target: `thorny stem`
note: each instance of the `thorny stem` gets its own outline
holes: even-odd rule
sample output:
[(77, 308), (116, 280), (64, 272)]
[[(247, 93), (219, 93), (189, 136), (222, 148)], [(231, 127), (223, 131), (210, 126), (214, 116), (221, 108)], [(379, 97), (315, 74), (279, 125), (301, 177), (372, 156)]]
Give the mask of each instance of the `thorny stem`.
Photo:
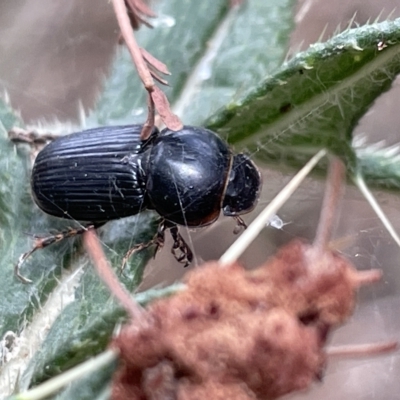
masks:
[[(149, 111), (147, 119), (141, 131), (141, 139), (145, 140), (149, 137), (154, 124), (154, 103), (151, 97), (151, 94), (154, 90), (154, 81), (143, 57), (140, 49), (136, 41), (124, 0), (112, 0), (115, 12), (121, 32), (123, 38), (131, 55), (139, 76), (144, 85), (145, 88), (148, 92), (149, 104), (152, 103), (153, 107), (149, 107)], [(153, 123), (153, 125), (149, 127), (149, 123)]]
[(135, 39), (134, 34), (128, 15), (127, 9), (124, 0), (112, 0), (113, 5), (120, 29), (125, 42), (132, 57), (134, 63), (137, 69), (138, 74), (144, 85), (147, 91), (152, 92), (154, 89), (154, 81), (146, 64), (144, 60), (140, 49)]
[(144, 86), (148, 93), (149, 113), (146, 122), (143, 127), (141, 133), (141, 140), (145, 140), (149, 137), (153, 127), (155, 118), (155, 110), (157, 110), (166, 126), (170, 129), (176, 131), (182, 129), (183, 125), (177, 116), (173, 114), (165, 95), (155, 84), (153, 76), (163, 84), (167, 84), (167, 82), (161, 78), (154, 72), (149, 69), (148, 64), (163, 73), (169, 73), (165, 65), (156, 59), (144, 50), (139, 47), (136, 41), (126, 5), (124, 0), (112, 0), (115, 13), (121, 30), (121, 34), (130, 53), (137, 70), (139, 76)]
[(327, 182), (320, 216), (315, 239), (313, 244), (314, 248), (320, 251), (325, 251), (328, 247), (331, 236), (338, 204), (340, 200), (342, 192), (342, 185), (345, 168), (343, 163), (339, 159), (335, 157), (330, 162), (328, 173)]
[(105, 284), (109, 287), (110, 291), (118, 300), (128, 313), (132, 319), (139, 323), (142, 321), (144, 313), (143, 310), (136, 302), (126, 290), (119, 281), (116, 275), (108, 262), (94, 229), (88, 229), (83, 235), (84, 245), (91, 258), (99, 276)]

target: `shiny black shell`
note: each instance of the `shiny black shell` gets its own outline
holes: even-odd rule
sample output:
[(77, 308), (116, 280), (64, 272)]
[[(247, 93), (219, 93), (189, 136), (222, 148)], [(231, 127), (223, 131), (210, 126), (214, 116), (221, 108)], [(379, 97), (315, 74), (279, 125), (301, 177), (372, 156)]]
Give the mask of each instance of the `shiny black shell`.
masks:
[(140, 140), (141, 125), (96, 128), (61, 137), (48, 144), (37, 156), (33, 169), (31, 179), (31, 184), (34, 200), (41, 209), (47, 213), (54, 216), (92, 222), (112, 220), (139, 213), (146, 208), (144, 201), (145, 179), (145, 173), (142, 167), (142, 160), (146, 147)]
[(187, 127), (177, 132), (165, 129), (154, 140), (151, 147), (149, 160), (147, 168), (147, 193), (151, 206), (161, 215), (167, 219), (181, 225), (192, 226), (203, 226), (211, 223), (217, 219), (221, 211), (223, 198), (232, 161), (232, 154), (227, 144), (214, 133), (204, 128)]
[(222, 208), (225, 215), (235, 216), (249, 212), (257, 202), (261, 185), (260, 175), (255, 165), (243, 154), (233, 155), (228, 145), (213, 132), (203, 128), (186, 126), (178, 132), (165, 129), (160, 133), (156, 128), (146, 142), (140, 140), (141, 125), (94, 128), (59, 138), (48, 145), (38, 154), (32, 171), (31, 184), (34, 200), (41, 209), (47, 213), (59, 217), (91, 222), (104, 222), (137, 214), (146, 209), (154, 209), (165, 219), (177, 224), (196, 227), (209, 224), (217, 219)]

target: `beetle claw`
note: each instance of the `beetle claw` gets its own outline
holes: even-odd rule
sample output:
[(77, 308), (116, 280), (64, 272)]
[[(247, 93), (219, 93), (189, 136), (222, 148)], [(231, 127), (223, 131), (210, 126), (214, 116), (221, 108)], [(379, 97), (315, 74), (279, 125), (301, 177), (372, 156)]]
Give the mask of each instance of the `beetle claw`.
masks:
[(170, 228), (171, 235), (174, 241), (173, 247), (171, 248), (171, 252), (179, 263), (184, 264), (184, 267), (186, 267), (192, 262), (193, 258), (193, 254), (190, 248), (180, 234), (177, 226), (175, 225)]
[(146, 243), (141, 243), (134, 246), (128, 250), (123, 259), (122, 264), (120, 268), (121, 275), (125, 267), (127, 262), (131, 256), (137, 252), (145, 249), (152, 245), (155, 245), (154, 255), (154, 259), (159, 249), (164, 246), (165, 238), (165, 230), (167, 227), (166, 221), (162, 220), (159, 224), (156, 235), (153, 238), (153, 239)]
[(246, 224), (240, 216), (235, 216), (233, 217), (236, 223), (236, 225), (233, 231), (234, 234), (238, 234), (242, 228), (245, 229), (247, 229), (247, 225)]
[(160, 247), (162, 247), (162, 244), (158, 243), (157, 240), (157, 234), (155, 238), (146, 243), (141, 243), (137, 245), (136, 245), (129, 249), (123, 258), (119, 273), (122, 274), (130, 257), (131, 257), (136, 253), (149, 247), (152, 245), (155, 245), (154, 257), (155, 257), (157, 252)]
[(24, 253), (19, 257), (18, 261), (14, 267), (14, 273), (17, 278), (23, 283), (27, 284), (28, 283), (32, 283), (32, 280), (29, 279), (25, 277), (20, 273), (20, 269), (22, 265), (25, 261), (32, 253), (38, 249), (39, 248), (35, 246), (29, 251)]

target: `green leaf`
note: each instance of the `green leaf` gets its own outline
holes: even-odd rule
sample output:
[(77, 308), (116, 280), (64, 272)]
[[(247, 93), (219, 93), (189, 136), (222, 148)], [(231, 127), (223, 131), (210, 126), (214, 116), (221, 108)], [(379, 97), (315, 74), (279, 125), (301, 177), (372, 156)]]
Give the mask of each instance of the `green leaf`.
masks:
[(88, 400), (104, 400), (109, 398), (110, 389), (110, 381), (114, 372), (116, 367), (116, 363), (111, 363), (111, 364), (95, 371), (95, 372), (83, 377), (78, 380), (73, 382), (68, 388), (58, 395), (53, 398), (56, 400), (69, 400), (73, 399)]
[(359, 145), (356, 141), (354, 151), (355, 149), (357, 160), (357, 166), (363, 176), (365, 176), (370, 184), (388, 189), (400, 189), (400, 155), (399, 146), (397, 145), (387, 147), (382, 142), (371, 145)]
[(182, 116), (186, 124), (199, 125), (217, 109), (239, 97), (243, 97), (248, 91), (281, 65), (286, 54), (288, 37), (293, 24), (292, 19), (292, 8), (295, 3), (291, 0), (275, 0), (267, 1), (257, 0), (248, 3), (245, 7), (229, 13), (210, 42), (206, 57), (195, 67), (194, 77), (186, 86), (187, 95), (182, 99), (178, 99), (178, 114)]
[[(215, 109), (227, 103), (223, 109), (209, 120), (206, 126), (219, 132), (238, 147), (245, 147), (260, 159), (269, 162), (284, 161), (291, 165), (299, 166), (320, 148), (325, 147), (342, 157), (353, 172), (360, 170), (370, 182), (392, 188), (398, 187), (400, 174), (396, 149), (353, 146), (353, 130), (360, 118), (379, 95), (389, 88), (400, 68), (400, 21), (381, 23), (347, 31), (325, 43), (315, 45), (278, 68), (286, 52), (287, 33), (292, 23), (292, 1), (251, 1), (238, 11), (228, 9), (226, 0), (205, 0), (201, 2), (179, 0), (159, 1), (160, 16), (153, 31), (142, 29), (138, 35), (139, 44), (167, 64), (173, 74), (170, 78), (169, 98), (182, 115), (185, 123), (200, 124)], [(13, 330), (19, 332), (38, 310), (58, 282), (64, 266), (89, 264), (79, 253), (79, 241), (59, 244), (37, 253), (24, 267), (23, 272), (35, 282), (27, 287), (14, 280), (11, 269), (20, 252), (29, 246), (22, 231), (45, 232), (54, 227), (67, 226), (38, 212), (29, 197), (27, 155), (2, 138), (0, 142), (0, 213), (2, 249), (1, 273), (3, 302), (0, 306), (0, 331)], [(112, 299), (90, 267), (86, 266), (77, 283), (73, 301), (61, 313), (21, 379), (20, 387), (25, 388), (53, 376), (102, 351), (106, 346), (116, 324), (124, 320), (124, 312)], [(145, 116), (145, 93), (137, 78), (126, 49), (120, 48), (100, 102), (89, 118), (89, 125), (142, 122)], [(149, 213), (107, 224), (102, 237), (112, 265), (118, 267), (125, 252), (131, 245), (149, 240), (155, 229), (155, 220)], [(144, 267), (151, 254), (150, 249), (133, 257), (121, 280), (133, 292), (141, 279)], [(7, 130), (19, 120), (3, 103), (0, 108), (0, 120)], [(80, 383), (59, 396), (79, 399), (89, 395), (79, 393)], [(97, 377), (92, 376), (84, 384), (99, 389)], [(101, 390), (107, 385), (108, 373), (101, 378)]]
[[(238, 83), (246, 81), (250, 85), (259, 80), (269, 68), (279, 65), (286, 52), (283, 44), (286, 32), (291, 23), (291, 10), (286, 6), (292, 3), (273, 2), (267, 6), (260, 0), (249, 3), (242, 11), (228, 11), (226, 1), (216, 1), (192, 2), (179, 0), (160, 2), (161, 22), (167, 15), (175, 19), (174, 27), (159, 27), (152, 30), (139, 30), (138, 39), (141, 46), (167, 64), (173, 74), (169, 80), (173, 87), (168, 94), (170, 100), (178, 100), (188, 77), (193, 71), (200, 58), (207, 53), (208, 42), (222, 26), (221, 48), (218, 53), (226, 60), (221, 65), (219, 55), (209, 66), (212, 71), (211, 76), (221, 76), (217, 80), (202, 80), (212, 98), (221, 100), (220, 92), (228, 87), (231, 97), (236, 89), (243, 90)], [(76, 300), (67, 306), (54, 323), (45, 341), (32, 360), (20, 383), (21, 389), (36, 384), (77, 364), (105, 348), (116, 323), (124, 319), (124, 313), (110, 297), (107, 291), (89, 267), (85, 271), (75, 295)], [(110, 78), (107, 82), (103, 96), (89, 119), (90, 123), (99, 124), (132, 123), (135, 111), (138, 123), (143, 121), (145, 100), (144, 91), (139, 82), (128, 54), (124, 49), (120, 49)], [(114, 222), (105, 226), (103, 240), (113, 251), (108, 252), (112, 265), (119, 266), (123, 255), (131, 245), (148, 240), (151, 236), (146, 214), (138, 217)], [(148, 253), (139, 253), (137, 259), (131, 261), (131, 268), (121, 280), (133, 291), (140, 280), (133, 281), (133, 275), (140, 278), (144, 266), (151, 253), (150, 249)], [(234, 63), (242, 64), (237, 52), (247, 50), (245, 57), (254, 56), (253, 67), (246, 72), (244, 68), (239, 76), (233, 76), (229, 82), (222, 78), (226, 75), (226, 62), (234, 72)], [(264, 25), (268, 37), (274, 38), (269, 51), (265, 53), (265, 41), (259, 39), (259, 33)], [(246, 35), (240, 36), (241, 25), (249, 23)], [(143, 226), (143, 234), (131, 233)], [(247, 49), (248, 40), (255, 44)], [(136, 111), (140, 108), (144, 108), (142, 114)], [(190, 98), (185, 107), (192, 104)], [(196, 25), (192, 22), (195, 15)], [(195, 102), (204, 102), (203, 98)], [(232, 52), (234, 46), (238, 51)]]
[[(32, 244), (25, 232), (40, 234), (63, 230), (75, 223), (71, 221), (64, 221), (47, 216), (34, 205), (30, 196), (29, 179), (30, 167), (30, 149), (17, 147), (5, 137), (7, 129), (22, 124), (5, 102), (0, 102), (0, 112), (3, 137), (0, 137), (0, 233), (1, 246), (0, 277), (2, 283), (0, 290), (3, 301), (0, 304), (0, 338), (8, 331), (14, 331), (18, 336), (33, 318), (36, 324), (33, 338), (25, 337), (26, 342), (34, 342), (47, 331), (48, 313), (54, 313), (61, 304), (62, 299), (55, 300), (43, 309), (45, 303), (62, 278), (64, 268), (78, 264), (82, 267), (80, 240), (70, 240), (56, 244), (33, 254), (24, 265), (21, 272), (32, 280), (32, 284), (23, 284), (13, 276), (13, 268), (22, 252), (28, 250)], [(105, 348), (116, 323), (123, 315), (122, 311), (115, 315), (111, 314), (108, 319), (99, 318), (99, 312), (109, 311), (114, 304), (110, 299), (110, 294), (88, 264), (75, 294), (76, 301), (66, 308), (45, 343), (36, 354), (20, 383), (20, 388), (29, 385), (30, 377), (35, 374), (39, 376), (32, 381), (38, 381), (78, 363)], [(108, 250), (110, 262), (117, 267), (121, 265), (123, 256), (130, 247), (137, 243), (146, 242), (152, 238), (156, 226), (154, 214), (142, 213), (141, 215), (108, 224), (102, 239)], [(154, 251), (150, 248), (133, 256), (124, 271), (123, 280), (129, 290), (133, 291), (141, 280), (144, 267)], [(52, 360), (51, 369), (47, 361)]]
[[(46, 379), (58, 374), (103, 351), (106, 347), (114, 330), (116, 323), (124, 321), (125, 313), (114, 300), (105, 286), (88, 262), (81, 259), (79, 265), (84, 268), (84, 272), (75, 291), (75, 300), (65, 308), (54, 323), (45, 341), (30, 363), (20, 383), (22, 388), (26, 388), (30, 385), (39, 383)], [(122, 258), (128, 249), (135, 244), (149, 241), (153, 235), (153, 228), (157, 225), (155, 219), (147, 213), (143, 213), (137, 216), (110, 223), (104, 231), (102, 238), (110, 264), (117, 267), (122, 266)], [(134, 291), (141, 281), (144, 268), (153, 253), (151, 248), (133, 255), (120, 277), (121, 281), (130, 292)], [(134, 232), (135, 242), (132, 241), (132, 232)]]
[[(79, 256), (79, 241), (72, 240), (53, 245), (41, 251), (36, 252), (23, 266), (22, 273), (32, 280), (33, 284), (25, 285), (14, 277), (13, 268), (22, 252), (28, 250), (30, 246), (26, 232), (37, 234), (64, 229), (73, 223), (46, 216), (34, 206), (30, 196), (29, 182), (30, 158), (27, 149), (19, 149), (5, 137), (6, 130), (22, 123), (5, 102), (0, 101), (0, 113), (3, 138), (0, 136), (0, 236), (1, 244), (0, 279), (2, 283), (0, 290), (3, 301), (0, 304), (0, 338), (8, 331), (20, 333), (27, 323), (40, 309), (50, 294), (58, 284), (63, 268), (69, 266), (72, 261), (71, 255)], [(103, 240), (110, 243), (109, 248), (115, 248), (118, 255), (111, 258), (117, 265), (121, 265), (121, 258), (125, 251), (136, 241), (150, 240), (154, 230), (154, 217), (144, 214), (138, 217), (110, 223)], [(143, 269), (150, 255), (151, 249), (147, 252), (142, 252), (131, 260), (125, 274), (130, 285), (134, 287), (140, 282)], [(97, 281), (98, 291), (93, 290), (90, 294), (99, 297), (97, 301), (110, 296), (105, 288)], [(136, 239), (132, 239), (132, 232), (135, 232)], [(89, 299), (96, 303), (97, 299)], [(88, 281), (83, 281), (88, 287)], [(89, 300), (88, 294), (85, 299)]]
[[(87, 399), (98, 398), (95, 396), (100, 396), (109, 389), (109, 383), (115, 368), (115, 363), (112, 362), (77, 381), (75, 381), (58, 395), (56, 399), (64, 399), (77, 398), (76, 392), (80, 393), (79, 399)], [(163, 289), (151, 289), (135, 296), (135, 300), (141, 305), (144, 306), (151, 301), (161, 297), (165, 297), (173, 294), (180, 290), (184, 290), (184, 285), (179, 283)], [(101, 334), (104, 327), (108, 322), (110, 327), (113, 327), (115, 323), (115, 315), (122, 317), (124, 313), (120, 304), (113, 304), (113, 306), (105, 308), (100, 314), (99, 320), (104, 320), (103, 327), (98, 324), (93, 329), (100, 328), (97, 332)], [(49, 334), (48, 340), (51, 340), (54, 331), (57, 331), (57, 327), (54, 325)], [(62, 324), (65, 321), (57, 321), (55, 325), (58, 323)], [(66, 318), (65, 322), (68, 326), (68, 321)], [(57, 364), (57, 358), (53, 361)], [(114, 320), (114, 324), (109, 322)], [(52, 362), (47, 364), (52, 366)], [(42, 369), (42, 373), (47, 372)], [(66, 358), (69, 355), (65, 354)]]
[[(156, 20), (154, 30), (141, 29), (138, 34), (139, 44), (168, 65), (172, 73), (167, 94), (187, 124), (201, 124), (215, 109), (228, 103), (227, 109), (212, 119), (209, 126), (228, 136), (229, 140), (241, 147), (245, 146), (265, 160), (286, 158), (297, 164), (316, 148), (327, 145), (331, 150), (344, 154), (349, 163), (356, 163), (350, 141), (353, 127), (375, 97), (389, 86), (397, 69), (395, 56), (377, 65), (373, 64), (394, 47), (394, 33), (381, 35), (380, 40), (387, 40), (388, 48), (378, 52), (376, 41), (378, 28), (347, 32), (325, 45), (318, 45), (307, 52), (297, 56), (255, 90), (254, 86), (279, 66), (285, 56), (289, 29), (292, 25), (292, 0), (276, 1), (254, 0), (237, 10), (229, 10), (226, 0), (206, 0), (199, 2), (184, 0), (158, 2), (160, 18)], [(0, 308), (0, 325), (2, 334), (9, 329), (18, 332), (32, 319), (40, 317), (40, 309), (63, 275), (63, 267), (86, 268), (78, 280), (73, 302), (68, 304), (52, 326), (45, 340), (31, 361), (20, 382), (21, 389), (36, 384), (67, 369), (100, 352), (106, 347), (116, 323), (124, 320), (125, 314), (112, 299), (81, 252), (80, 240), (55, 245), (37, 253), (25, 264), (22, 272), (34, 281), (32, 285), (23, 285), (12, 277), (12, 267), (21, 252), (29, 248), (29, 242), (22, 232), (45, 233), (70, 226), (71, 222), (66, 223), (43, 215), (33, 204), (29, 195), (29, 149), (17, 149), (4, 138), (0, 143), (1, 160), (0, 177), (0, 213), (2, 249), (1, 273), (3, 302)], [(145, 93), (136, 75), (127, 51), (122, 47), (118, 53), (103, 94), (88, 120), (89, 125), (144, 122), (146, 108)], [(109, 223), (102, 230), (102, 237), (112, 266), (118, 267), (125, 252), (134, 244), (149, 240), (155, 231), (154, 214), (143, 214), (137, 217)], [(144, 267), (153, 253), (150, 249), (133, 257), (121, 280), (133, 292), (141, 280)], [(4, 131), (21, 122), (6, 105), (0, 111)], [(69, 390), (64, 398), (86, 398)], [(86, 384), (98, 387), (90, 378)], [(343, 107), (349, 101), (352, 107)], [(352, 103), (353, 98), (363, 100)]]
[(20, 119), (10, 108), (6, 102), (0, 100), (0, 125), (1, 129), (0, 146), (0, 229), (1, 253), (0, 264), (1, 296), (3, 300), (0, 304), (0, 334), (1, 338), (8, 330), (19, 333), (26, 323), (55, 285), (55, 266), (60, 264), (59, 258), (56, 265), (51, 257), (47, 257), (47, 270), (36, 269), (32, 275), (36, 282), (34, 286), (25, 286), (15, 279), (13, 273), (13, 267), (26, 243), (26, 235), (22, 234), (29, 231), (33, 223), (40, 225), (40, 221), (44, 220), (43, 216), (34, 221), (28, 186), (28, 158), (26, 152), (21, 152), (6, 138), (6, 132), (14, 126), (22, 125)]
[(352, 146), (352, 135), (354, 127), (379, 95), (389, 89), (396, 76), (400, 71), (400, 19), (348, 30), (326, 42), (313, 45), (306, 51), (297, 55), (287, 62), (272, 76), (267, 78), (245, 97), (239, 100), (232, 101), (221, 111), (212, 117), (207, 124), (209, 128), (217, 131), (231, 142), (247, 148), (259, 158), (267, 162), (283, 160), (287, 163), (297, 167), (303, 165), (309, 157), (319, 149), (325, 147), (345, 160), (350, 172), (354, 174), (360, 169), (367, 182), (391, 188), (398, 188), (400, 184), (398, 164), (394, 158), (390, 168), (382, 163), (382, 157), (370, 154), (366, 159), (365, 152), (359, 157)]

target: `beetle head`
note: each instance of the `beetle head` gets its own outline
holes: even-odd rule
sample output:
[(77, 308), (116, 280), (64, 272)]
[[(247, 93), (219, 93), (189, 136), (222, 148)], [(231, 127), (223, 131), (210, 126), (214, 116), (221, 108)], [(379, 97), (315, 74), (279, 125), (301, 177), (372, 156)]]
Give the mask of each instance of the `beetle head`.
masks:
[(254, 163), (244, 154), (239, 154), (234, 156), (226, 190), (222, 206), (223, 212), (225, 216), (235, 216), (249, 212), (254, 208), (257, 203), (261, 189), (261, 175)]

